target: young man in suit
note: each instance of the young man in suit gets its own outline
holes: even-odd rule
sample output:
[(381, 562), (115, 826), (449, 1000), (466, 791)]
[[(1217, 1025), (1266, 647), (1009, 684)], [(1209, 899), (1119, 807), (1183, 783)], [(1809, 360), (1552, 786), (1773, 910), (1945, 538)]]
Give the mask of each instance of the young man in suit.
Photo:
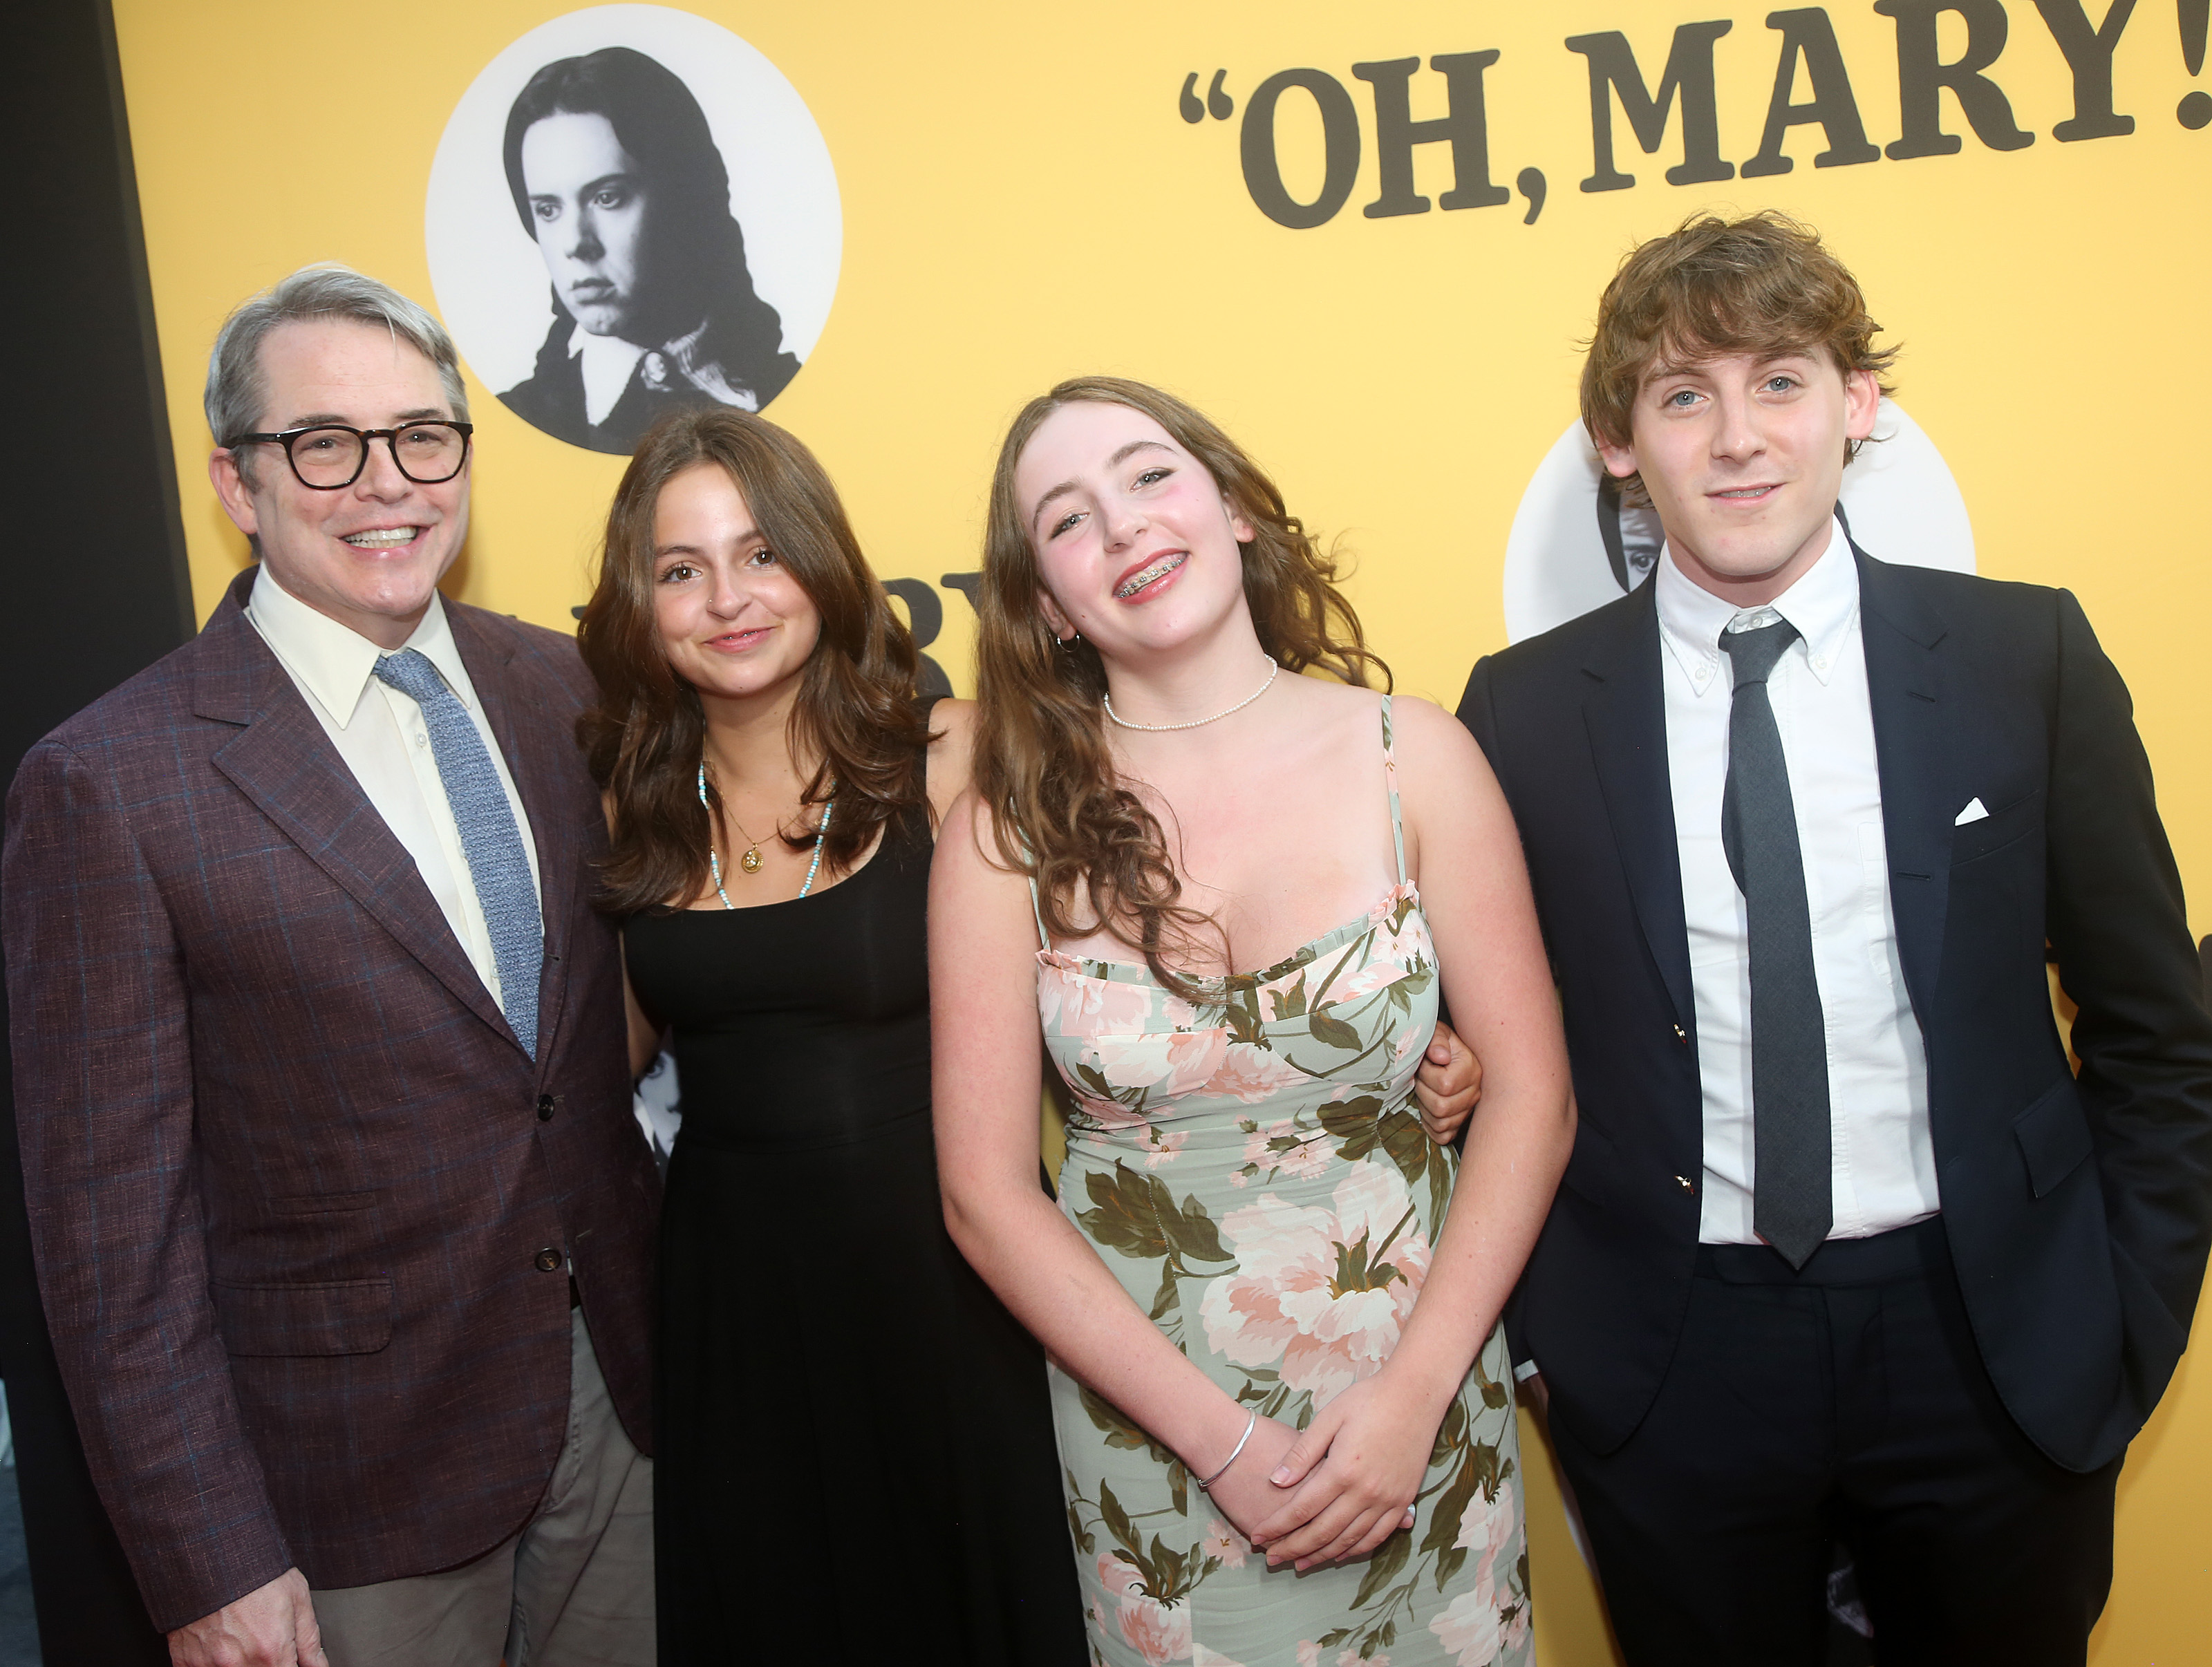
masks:
[[(1583, 415), (1608, 471), (1656, 506), (1668, 540), (1652, 581), (1617, 603), (1478, 664), (1459, 713), (1486, 749), (1518, 819), (1564, 1004), (1581, 1118), (1573, 1159), (1516, 1302), (1516, 1355), (1536, 1370), (1628, 1660), (1778, 1667), (1820, 1660), (1831, 1541), (1852, 1553), (1883, 1662), (2080, 1663), (2110, 1583), (2113, 1485), (2125, 1446), (2154, 1406), (2185, 1345), (2212, 1234), (2212, 1041), (2179, 883), (2125, 689), (2069, 592), (1887, 565), (1853, 546), (1835, 512), (1843, 469), (1872, 433), (1887, 362), (1855, 281), (1807, 228), (1761, 215), (1697, 221), (1632, 252), (1605, 294), (1583, 380)], [(2052, 1015), (2046, 956), (2075, 1004), (2075, 1076)]]
[(590, 906), (601, 815), (571, 732), (592, 686), (568, 638), (438, 597), (467, 527), (471, 438), (453, 345), (427, 311), (345, 268), (307, 268), (240, 308), (217, 338), (207, 385), (216, 490), (258, 553), (196, 640), (82, 712), (29, 753), (8, 799), (4, 921), (16, 1104), (41, 1294), (94, 1480), (178, 1667), (543, 1667), (653, 1660), (647, 1312), (657, 1175), (631, 1112), (616, 935)]

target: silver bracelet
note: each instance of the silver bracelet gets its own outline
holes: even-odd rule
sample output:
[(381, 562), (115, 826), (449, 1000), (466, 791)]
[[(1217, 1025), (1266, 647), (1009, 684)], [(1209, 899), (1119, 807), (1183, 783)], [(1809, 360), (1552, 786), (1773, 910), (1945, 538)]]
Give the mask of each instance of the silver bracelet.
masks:
[(1227, 1470), (1242, 1453), (1256, 1426), (1258, 1415), (1255, 1409), (1251, 1414), (1245, 1429), (1225, 1461), (1210, 1477), (1200, 1481), (1198, 1484), (1202, 1491), (1208, 1490)]

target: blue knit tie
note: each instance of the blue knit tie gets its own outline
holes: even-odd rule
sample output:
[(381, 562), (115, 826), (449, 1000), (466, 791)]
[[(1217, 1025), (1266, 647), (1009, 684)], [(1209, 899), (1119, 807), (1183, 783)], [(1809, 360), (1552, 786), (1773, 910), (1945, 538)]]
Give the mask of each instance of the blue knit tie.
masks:
[(534, 1059), (537, 1047), (538, 991), (544, 950), (542, 916), (525, 848), (507, 796), (475, 721), (430, 661), (416, 650), (380, 657), (374, 675), (416, 701), (423, 716), (434, 755), (491, 941), (507, 1020), (520, 1041)]

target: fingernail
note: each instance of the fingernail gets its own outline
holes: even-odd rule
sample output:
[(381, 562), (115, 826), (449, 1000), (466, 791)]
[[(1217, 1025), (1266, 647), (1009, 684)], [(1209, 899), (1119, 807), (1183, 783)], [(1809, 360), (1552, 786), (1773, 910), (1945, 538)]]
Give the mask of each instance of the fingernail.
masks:
[(1271, 1481), (1277, 1485), (1285, 1485), (1290, 1482), (1291, 1474), (1287, 1466), (1279, 1466), (1271, 1475)]

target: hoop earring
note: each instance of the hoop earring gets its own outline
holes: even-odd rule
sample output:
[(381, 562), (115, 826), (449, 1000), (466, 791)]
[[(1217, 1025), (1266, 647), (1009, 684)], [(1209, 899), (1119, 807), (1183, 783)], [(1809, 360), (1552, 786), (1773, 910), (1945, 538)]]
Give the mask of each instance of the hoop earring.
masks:
[(1054, 640), (1058, 647), (1063, 652), (1073, 652), (1076, 645), (1080, 643), (1082, 640), (1079, 632), (1072, 632), (1069, 636), (1063, 638), (1055, 635)]

